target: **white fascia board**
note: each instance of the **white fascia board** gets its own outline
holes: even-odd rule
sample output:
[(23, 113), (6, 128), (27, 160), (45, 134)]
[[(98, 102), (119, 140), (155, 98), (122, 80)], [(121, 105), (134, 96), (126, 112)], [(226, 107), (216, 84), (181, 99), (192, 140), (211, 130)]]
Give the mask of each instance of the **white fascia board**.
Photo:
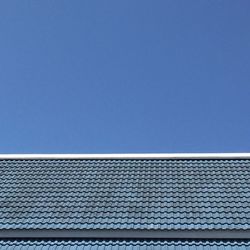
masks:
[(0, 154), (0, 160), (9, 159), (17, 160), (18, 159), (32, 159), (36, 160), (43, 159), (87, 159), (133, 159), (250, 159), (250, 153), (125, 153), (123, 154)]

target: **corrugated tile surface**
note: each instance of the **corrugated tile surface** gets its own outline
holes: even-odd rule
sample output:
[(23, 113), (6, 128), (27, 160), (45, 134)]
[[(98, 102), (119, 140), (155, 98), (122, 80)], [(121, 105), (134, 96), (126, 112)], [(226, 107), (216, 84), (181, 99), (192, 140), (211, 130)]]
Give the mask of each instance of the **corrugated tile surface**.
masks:
[(238, 241), (227, 241), (225, 242), (221, 241), (215, 242), (217, 241), (100, 241), (59, 241), (8, 241), (10, 240), (5, 241), (1, 240), (0, 245), (1, 249), (6, 250), (29, 250), (33, 249), (36, 250), (40, 249), (53, 250), (78, 250), (82, 249), (95, 250), (250, 250), (250, 242)]
[(50, 228), (79, 229), (118, 229), (204, 229), (250, 229), (250, 160), (245, 160), (0, 160), (1, 177), (0, 184), (0, 228), (4, 229), (9, 228), (33, 228), (46, 229)]

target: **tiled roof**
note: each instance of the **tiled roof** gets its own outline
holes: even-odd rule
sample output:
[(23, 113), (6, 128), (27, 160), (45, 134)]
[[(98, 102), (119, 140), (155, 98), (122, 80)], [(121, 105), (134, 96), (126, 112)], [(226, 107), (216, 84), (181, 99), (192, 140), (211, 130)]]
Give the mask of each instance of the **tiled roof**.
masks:
[(249, 250), (250, 246), (250, 242), (238, 241), (173, 241), (137, 241), (130, 241), (132, 240), (124, 241), (119, 241), (115, 240), (111, 241), (105, 241), (101, 240), (95, 241), (88, 240), (70, 241), (61, 241), (55, 240), (43, 241), (26, 241), (22, 240), (20, 241), (0, 240), (0, 248), (6, 250), (36, 250), (40, 249), (53, 250), (82, 250), (80, 249), (89, 250), (144, 250), (148, 249), (153, 250)]
[(57, 228), (68, 229), (215, 229), (250, 229), (250, 160), (153, 160), (146, 160), (0, 160), (0, 229), (53, 229)]

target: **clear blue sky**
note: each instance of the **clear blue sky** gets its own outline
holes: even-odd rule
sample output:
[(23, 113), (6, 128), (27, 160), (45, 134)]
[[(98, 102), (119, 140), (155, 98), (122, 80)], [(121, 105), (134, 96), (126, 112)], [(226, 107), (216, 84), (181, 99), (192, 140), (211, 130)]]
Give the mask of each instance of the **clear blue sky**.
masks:
[(195, 1), (154, 0), (119, 1), (115, 0), (101, 1), (74, 0), (14, 1), (2, 0), (0, 4), (0, 153), (100, 153), (141, 152), (237, 152), (250, 151), (250, 2), (246, 0), (232, 1), (227, 0)]

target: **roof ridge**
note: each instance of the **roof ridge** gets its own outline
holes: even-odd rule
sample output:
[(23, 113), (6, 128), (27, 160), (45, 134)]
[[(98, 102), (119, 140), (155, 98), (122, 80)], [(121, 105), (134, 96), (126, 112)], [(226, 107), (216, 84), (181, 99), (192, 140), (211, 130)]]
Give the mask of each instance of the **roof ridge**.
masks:
[(106, 160), (113, 159), (152, 159), (250, 159), (250, 153), (244, 152), (240, 153), (125, 153), (103, 154), (0, 154), (0, 160), (5, 160), (9, 159), (18, 160), (35, 159), (33, 160), (48, 159), (104, 159), (108, 159)]

